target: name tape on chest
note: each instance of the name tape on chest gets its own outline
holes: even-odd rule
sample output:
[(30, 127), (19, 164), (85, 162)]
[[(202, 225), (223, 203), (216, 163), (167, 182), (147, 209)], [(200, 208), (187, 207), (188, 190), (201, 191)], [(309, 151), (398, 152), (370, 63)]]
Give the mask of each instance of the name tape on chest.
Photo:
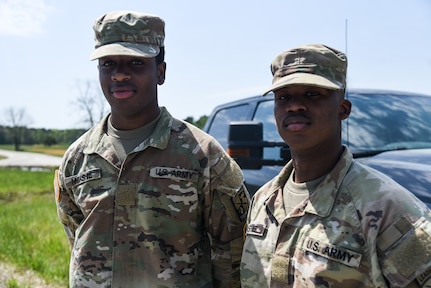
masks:
[(254, 224), (252, 223), (247, 226), (247, 230), (246, 231), (247, 235), (252, 235), (260, 237), (262, 237), (266, 234), (267, 230), (266, 226), (262, 224)]
[(150, 170), (150, 176), (154, 178), (163, 178), (179, 180), (185, 180), (193, 182), (195, 182), (198, 180), (199, 172), (197, 171), (184, 169), (180, 168), (164, 167), (152, 167)]
[(95, 168), (87, 171), (85, 171), (76, 175), (73, 175), (65, 178), (65, 183), (66, 187), (71, 187), (79, 185), (88, 181), (101, 178), (101, 173), (99, 168)]
[(343, 264), (351, 267), (358, 268), (362, 257), (362, 254), (344, 248), (338, 247), (334, 245), (320, 241), (310, 237), (307, 237), (303, 249), (312, 253), (323, 257)]
[(422, 286), (420, 287), (431, 287), (431, 267), (425, 270), (425, 271), (418, 275), (417, 279), (416, 277), (417, 282)]

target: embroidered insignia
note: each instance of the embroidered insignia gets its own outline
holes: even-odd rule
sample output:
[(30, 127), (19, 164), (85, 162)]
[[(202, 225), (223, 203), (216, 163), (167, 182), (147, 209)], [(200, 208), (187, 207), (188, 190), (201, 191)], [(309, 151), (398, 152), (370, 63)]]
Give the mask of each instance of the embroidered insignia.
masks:
[(431, 267), (429, 267), (429, 268), (417, 276), (419, 277), (416, 278), (417, 282), (422, 286), (420, 287), (431, 287)]
[(242, 220), (240, 221), (244, 221), (247, 216), (248, 208), (248, 199), (246, 194), (244, 190), (242, 189), (239, 194), (235, 195), (235, 196), (232, 200), (234, 206), (239, 218)]
[(163, 178), (179, 180), (185, 180), (193, 182), (196, 182), (198, 179), (199, 173), (198, 171), (182, 169), (183, 168), (161, 167), (152, 167), (150, 170), (150, 176), (154, 178)]
[(66, 187), (73, 187), (92, 180), (101, 178), (100, 168), (96, 168), (91, 170), (85, 171), (76, 175), (70, 176), (65, 178), (65, 183)]
[(262, 224), (249, 224), (247, 227), (247, 235), (252, 235), (262, 237), (264, 236), (267, 230), (266, 226)]
[(315, 239), (310, 237), (307, 237), (304, 243), (305, 243), (303, 249), (310, 252), (331, 260), (336, 261), (345, 265), (352, 267), (358, 268), (361, 260), (362, 254), (340, 247), (327, 243)]

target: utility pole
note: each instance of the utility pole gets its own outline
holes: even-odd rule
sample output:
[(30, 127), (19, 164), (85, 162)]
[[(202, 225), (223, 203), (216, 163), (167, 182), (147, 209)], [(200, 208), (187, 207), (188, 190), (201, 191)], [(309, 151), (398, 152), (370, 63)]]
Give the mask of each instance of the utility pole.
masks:
[(348, 41), (348, 19), (345, 19), (345, 54), (347, 55), (348, 50), (346, 49), (348, 49), (347, 45)]

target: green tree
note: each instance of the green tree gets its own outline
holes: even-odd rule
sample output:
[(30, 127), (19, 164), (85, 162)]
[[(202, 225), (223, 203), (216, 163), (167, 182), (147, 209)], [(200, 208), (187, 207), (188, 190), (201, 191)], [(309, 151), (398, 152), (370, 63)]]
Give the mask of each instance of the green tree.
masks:
[(196, 122), (192, 116), (189, 116), (183, 120), (185, 121), (192, 124), (201, 129), (204, 127), (206, 122), (208, 118), (208, 116), (201, 116)]

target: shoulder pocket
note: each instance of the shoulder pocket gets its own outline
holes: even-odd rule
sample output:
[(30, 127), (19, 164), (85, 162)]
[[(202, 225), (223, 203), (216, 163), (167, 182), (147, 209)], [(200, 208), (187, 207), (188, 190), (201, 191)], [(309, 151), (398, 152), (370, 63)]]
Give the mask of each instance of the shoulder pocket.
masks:
[[(402, 218), (389, 229), (399, 231), (391, 237), (400, 236), (391, 243), (387, 243), (384, 246), (379, 238), (378, 243), (378, 248), (387, 248), (382, 252), (382, 260), (381, 262), (383, 273), (393, 286), (399, 286), (404, 287), (410, 283), (431, 264), (431, 236), (429, 232), (431, 231), (431, 223), (422, 218), (418, 220), (415, 224), (411, 223), (406, 219)], [(383, 238), (389, 230), (387, 230), (382, 233)]]

